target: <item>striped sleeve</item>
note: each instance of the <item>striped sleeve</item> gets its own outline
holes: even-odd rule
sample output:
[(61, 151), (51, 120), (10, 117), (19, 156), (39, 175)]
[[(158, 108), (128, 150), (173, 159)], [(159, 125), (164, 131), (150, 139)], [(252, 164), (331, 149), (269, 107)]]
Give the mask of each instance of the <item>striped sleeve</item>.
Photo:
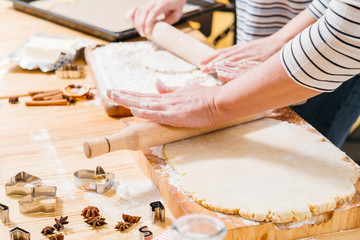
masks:
[(281, 51), (281, 60), (284, 68), (292, 79), (299, 84), (305, 87), (324, 92), (331, 92), (341, 85), (345, 81), (360, 73), (360, 0), (333, 0), (329, 3), (329, 7), (321, 18), (315, 23), (303, 31), (285, 45)]
[(314, 17), (318, 19), (325, 14), (325, 12), (329, 5), (330, 0), (313, 0), (307, 7), (307, 9)]

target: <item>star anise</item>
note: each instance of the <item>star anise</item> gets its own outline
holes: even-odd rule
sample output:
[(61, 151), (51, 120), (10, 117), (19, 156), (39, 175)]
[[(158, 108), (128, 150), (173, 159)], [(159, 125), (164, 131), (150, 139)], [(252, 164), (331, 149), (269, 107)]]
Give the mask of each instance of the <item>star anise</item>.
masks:
[(68, 96), (64, 94), (63, 93), (62, 98), (67, 100), (69, 104), (73, 104), (78, 100), (74, 97)]
[(64, 225), (68, 224), (69, 222), (67, 221), (68, 217), (68, 216), (65, 217), (61, 216), (60, 219), (55, 218), (55, 224), (53, 225), (56, 230), (59, 231), (62, 229), (64, 229)]
[(10, 97), (9, 99), (9, 103), (14, 104), (20, 103), (19, 102), (19, 100), (17, 96), (13, 97)]
[(115, 227), (115, 229), (118, 229), (119, 231), (123, 231), (131, 227), (133, 224), (128, 222), (118, 222), (118, 223)]
[(83, 209), (85, 210), (83, 210), (81, 215), (86, 218), (92, 218), (100, 215), (99, 212), (100, 212), (98, 208), (94, 206), (89, 206), (85, 208)]
[(53, 234), (53, 233), (55, 230), (55, 228), (51, 226), (46, 226), (41, 232), (41, 234), (45, 235), (52, 234)]
[(86, 99), (91, 100), (95, 98), (95, 94), (91, 92), (90, 92), (86, 94)]
[(61, 234), (55, 234), (55, 235), (50, 237), (49, 240), (64, 240), (64, 235), (60, 233)]
[(132, 224), (137, 223), (140, 221), (141, 217), (128, 215), (126, 214), (122, 214), (122, 217), (124, 221)]
[(86, 223), (93, 226), (94, 227), (99, 227), (104, 225), (108, 223), (105, 222), (106, 219), (101, 217), (102, 216), (97, 216), (95, 217), (87, 219), (89, 220), (83, 221)]

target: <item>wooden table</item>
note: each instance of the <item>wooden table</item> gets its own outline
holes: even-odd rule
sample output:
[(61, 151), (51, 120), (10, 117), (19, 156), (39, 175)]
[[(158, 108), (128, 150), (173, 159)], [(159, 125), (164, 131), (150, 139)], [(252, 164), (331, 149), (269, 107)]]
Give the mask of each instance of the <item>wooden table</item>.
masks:
[[(168, 210), (166, 223), (161, 225), (151, 225), (148, 215), (148, 203), (161, 198), (149, 179), (142, 172), (134, 160), (144, 156), (142, 152), (119, 151), (92, 159), (86, 159), (82, 151), (82, 143), (86, 140), (118, 132), (122, 127), (118, 119), (107, 117), (98, 97), (93, 101), (79, 102), (72, 106), (46, 107), (25, 107), (24, 103), (27, 98), (20, 98), (20, 104), (10, 105), (4, 97), (21, 94), (33, 90), (43, 90), (60, 88), (74, 82), (93, 85), (92, 79), (88, 76), (82, 80), (75, 81), (61, 80), (57, 79), (53, 73), (45, 74), (39, 71), (29, 71), (21, 69), (14, 64), (8, 63), (0, 67), (0, 191), (0, 203), (10, 206), (10, 213), (11, 223), (6, 226), (0, 223), (0, 240), (9, 239), (9, 230), (16, 226), (23, 228), (31, 232), (33, 239), (46, 239), (40, 234), (41, 228), (54, 223), (53, 218), (68, 215), (71, 223), (65, 227), (65, 239), (135, 239), (139, 238), (137, 228), (144, 225), (148, 225), (155, 235), (167, 229), (171, 224), (173, 217)], [(0, 0), (0, 61), (18, 46), (25, 39), (37, 31), (49, 34), (63, 35), (69, 37), (81, 36), (93, 39), (98, 43), (105, 43), (103, 41), (72, 30), (14, 10), (9, 2)], [(56, 185), (58, 189), (57, 212), (44, 214), (19, 214), (17, 198), (6, 196), (4, 186), (10, 177), (23, 170), (42, 178), (46, 185)], [(116, 178), (129, 188), (132, 195), (132, 201), (123, 200), (113, 192), (103, 195), (91, 192), (85, 192), (74, 187), (73, 180), (73, 173), (79, 169), (93, 169), (100, 164), (104, 169), (116, 173)], [(89, 205), (98, 205), (102, 215), (107, 219), (108, 225), (99, 230), (94, 230), (85, 224), (80, 214), (83, 208)], [(121, 213), (126, 213), (143, 216), (141, 222), (131, 230), (121, 234), (113, 229), (117, 220), (121, 221)], [(316, 237), (311, 239), (360, 239), (360, 228), (349, 231)]]

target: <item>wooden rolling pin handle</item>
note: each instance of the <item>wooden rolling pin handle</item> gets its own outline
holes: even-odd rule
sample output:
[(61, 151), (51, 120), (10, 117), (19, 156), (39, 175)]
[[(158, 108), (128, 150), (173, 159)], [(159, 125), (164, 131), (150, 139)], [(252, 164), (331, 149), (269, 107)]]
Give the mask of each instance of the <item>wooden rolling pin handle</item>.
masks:
[(95, 157), (110, 152), (111, 146), (109, 141), (106, 136), (101, 138), (93, 139), (94, 140), (84, 142), (83, 147), (84, 154), (89, 158)]
[(106, 153), (121, 150), (142, 150), (150, 147), (157, 146), (180, 140), (229, 127), (261, 118), (265, 117), (270, 112), (265, 112), (259, 114), (248, 116), (215, 126), (202, 128), (179, 128), (161, 124), (150, 122), (145, 122), (131, 125), (119, 133), (106, 137), (100, 138), (85, 142), (83, 146), (85, 155), (89, 158), (95, 157)]

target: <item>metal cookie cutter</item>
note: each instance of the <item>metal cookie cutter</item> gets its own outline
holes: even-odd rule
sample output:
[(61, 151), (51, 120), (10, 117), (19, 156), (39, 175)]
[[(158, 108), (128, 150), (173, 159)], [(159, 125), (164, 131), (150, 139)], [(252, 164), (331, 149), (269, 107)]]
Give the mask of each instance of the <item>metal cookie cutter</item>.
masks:
[(28, 195), (32, 193), (34, 187), (42, 186), (43, 184), (41, 179), (37, 177), (22, 171), (17, 174), (13, 177), (11, 177), (9, 182), (7, 182), (5, 186), (5, 190), (7, 195)]
[(95, 191), (102, 194), (106, 192), (112, 188), (114, 184), (115, 175), (114, 174), (110, 172), (106, 173), (102, 167), (98, 166), (97, 168), (96, 166), (96, 171), (90, 170), (79, 170), (74, 173), (74, 182), (76, 187), (80, 189)]
[(144, 227), (139, 228), (140, 236), (140, 240), (149, 240), (153, 239), (153, 233), (150, 231), (149, 231), (147, 226), (142, 226)]
[(82, 78), (83, 74), (83, 67), (82, 65), (74, 64), (68, 63), (70, 64), (66, 64), (59, 68), (55, 71), (56, 75), (58, 78), (67, 79), (71, 78), (74, 79), (78, 78)]
[(154, 202), (150, 203), (150, 219), (151, 219), (153, 224), (154, 224), (159, 221), (161, 222), (165, 222), (165, 210), (164, 205), (159, 201)]
[(8, 224), (9, 222), (9, 210), (8, 206), (1, 204), (0, 205), (0, 216), (3, 224)]
[(30, 240), (31, 238), (31, 236), (29, 232), (25, 231), (25, 230), (18, 227), (13, 228), (15, 229), (10, 230), (10, 240)]
[(41, 186), (39, 187), (34, 187), (32, 193), (26, 196), (18, 201), (20, 210), (20, 213), (24, 214), (25, 213), (46, 212), (55, 212), (56, 210), (56, 194), (57, 188), (54, 186)]

